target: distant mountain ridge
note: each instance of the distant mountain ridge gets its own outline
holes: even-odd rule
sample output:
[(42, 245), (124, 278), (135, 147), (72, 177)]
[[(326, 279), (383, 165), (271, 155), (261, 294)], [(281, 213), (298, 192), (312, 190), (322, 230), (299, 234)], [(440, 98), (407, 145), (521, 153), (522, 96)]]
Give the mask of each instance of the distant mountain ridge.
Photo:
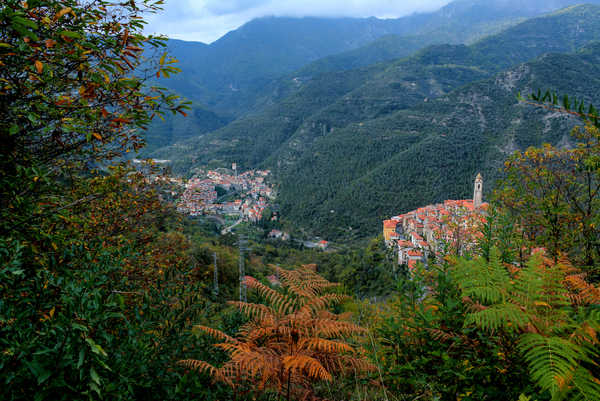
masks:
[(415, 15), (389, 20), (379, 20), (375, 18), (356, 19), (292, 18), (263, 18), (252, 21), (211, 44), (170, 40), (168, 48), (179, 61), (183, 72), (160, 84), (170, 87), (174, 92), (194, 101), (196, 110), (204, 111), (191, 113), (185, 122), (182, 116), (170, 117), (166, 123), (154, 123), (146, 136), (148, 147), (142, 155), (147, 156), (155, 149), (216, 129), (245, 114), (257, 111), (284, 98), (297, 88), (284, 80), (285, 75), (311, 76), (329, 72), (353, 69), (408, 56), (428, 45), (448, 43), (471, 43), (489, 34), (496, 33), (525, 19), (576, 2), (571, 0), (518, 2), (514, 0), (457, 0), (435, 12)]
[(519, 90), (527, 93), (542, 88), (574, 94), (596, 104), (600, 103), (600, 43), (596, 43), (576, 54), (548, 54), (532, 62), (512, 68), (489, 79), (470, 84), (438, 99), (362, 123), (356, 123), (319, 138), (281, 177), (280, 198), (282, 213), (292, 221), (302, 222), (313, 231), (330, 238), (348, 236), (348, 226), (363, 234), (374, 234), (378, 228), (372, 216), (381, 218), (447, 199), (468, 198), (472, 192), (472, 180), (479, 171), (484, 175), (488, 196), (504, 160), (515, 150), (547, 142), (564, 146), (572, 146), (569, 130), (580, 121), (571, 117), (518, 103), (516, 95)]
[(251, 107), (257, 91), (270, 81), (298, 69), (318, 59), (359, 48), (387, 35), (407, 36), (407, 49), (401, 56), (409, 55), (413, 51), (434, 43), (468, 43), (486, 34), (494, 33), (520, 19), (529, 17), (576, 2), (565, 0), (544, 2), (540, 1), (490, 0), (458, 0), (433, 13), (416, 14), (396, 19), (358, 18), (301, 18), (267, 17), (253, 20), (209, 45), (197, 42), (170, 41), (169, 49), (180, 62), (183, 72), (166, 83), (177, 92), (208, 107), (212, 111), (222, 114), (240, 115)]
[(600, 39), (600, 6), (578, 6), (567, 11), (528, 20), (501, 33), (482, 40), (470, 46), (460, 45), (440, 45), (432, 46), (407, 59), (378, 64), (355, 70), (330, 72), (312, 77), (290, 79), (288, 84), (293, 86), (289, 96), (280, 99), (262, 112), (246, 116), (217, 131), (157, 152), (156, 157), (167, 158), (174, 154), (184, 165), (217, 162), (229, 163), (233, 161), (250, 167), (263, 163), (282, 165), (289, 164), (307, 149), (313, 140), (330, 131), (342, 128), (348, 124), (371, 119), (419, 104), (425, 100), (441, 96), (460, 86), (486, 78), (504, 69), (529, 60), (547, 52), (572, 52), (592, 41)]

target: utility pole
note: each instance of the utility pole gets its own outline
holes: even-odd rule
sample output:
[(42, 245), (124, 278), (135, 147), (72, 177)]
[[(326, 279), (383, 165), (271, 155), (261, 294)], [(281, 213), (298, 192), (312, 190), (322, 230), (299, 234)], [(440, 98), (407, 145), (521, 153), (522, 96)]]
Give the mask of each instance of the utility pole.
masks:
[(218, 272), (217, 257), (217, 253), (215, 252), (213, 253), (214, 267), (214, 283), (213, 294), (214, 292), (215, 296), (218, 296), (219, 291), (218, 278)]
[(244, 282), (245, 272), (245, 262), (244, 255), (245, 251), (249, 250), (248, 246), (247, 248), (248, 241), (246, 237), (242, 235), (240, 235), (238, 243), (239, 245), (239, 302), (247, 302), (247, 290), (246, 286)]

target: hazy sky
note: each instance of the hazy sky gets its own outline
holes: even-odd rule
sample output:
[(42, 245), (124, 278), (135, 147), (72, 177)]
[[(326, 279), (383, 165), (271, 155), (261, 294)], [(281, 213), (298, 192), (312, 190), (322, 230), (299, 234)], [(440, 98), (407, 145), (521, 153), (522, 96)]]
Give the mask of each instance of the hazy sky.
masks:
[(416, 12), (436, 10), (451, 0), (166, 0), (164, 11), (160, 14), (149, 18), (150, 23), (146, 29), (147, 33), (161, 33), (173, 38), (209, 43), (217, 39), (229, 31), (237, 28), (251, 19), (264, 16), (282, 16), (365, 17), (374, 16), (384, 18), (395, 18)]

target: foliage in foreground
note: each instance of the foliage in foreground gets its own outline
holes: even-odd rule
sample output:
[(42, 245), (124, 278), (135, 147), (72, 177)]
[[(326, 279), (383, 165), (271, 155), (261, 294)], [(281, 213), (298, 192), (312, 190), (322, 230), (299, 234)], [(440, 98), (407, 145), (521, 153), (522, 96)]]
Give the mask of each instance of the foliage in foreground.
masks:
[(538, 254), (531, 257), (526, 265), (503, 264), (499, 258), (499, 251), (493, 247), (489, 258), (451, 258), (436, 271), (417, 271), (413, 280), (407, 283), (396, 299), (381, 311), (381, 316), (375, 319), (380, 341), (379, 358), (384, 366), (386, 387), (393, 394), (409, 394), (427, 399), (441, 398), (446, 400), (518, 399), (522, 393), (540, 400), (594, 400), (600, 398), (600, 373), (596, 362), (598, 358), (598, 332), (600, 328), (600, 289), (587, 282), (584, 273), (563, 260), (557, 263)]
[(195, 326), (200, 330), (222, 341), (214, 346), (230, 354), (230, 359), (218, 368), (204, 361), (188, 359), (179, 362), (187, 367), (208, 373), (216, 380), (226, 383), (242, 394), (276, 393), (288, 399), (312, 399), (316, 397), (316, 384), (320, 381), (332, 381), (335, 376), (346, 376), (350, 374), (358, 374), (374, 369), (365, 356), (365, 351), (351, 342), (349, 338), (358, 334), (365, 335), (365, 330), (347, 320), (348, 316), (334, 314), (327, 309), (343, 301), (348, 297), (329, 291), (336, 286), (315, 273), (315, 265), (307, 265), (295, 270), (276, 269), (284, 291), (277, 291), (251, 277), (246, 277), (245, 283), (249, 288), (254, 289), (266, 300), (266, 304), (231, 302), (251, 320), (239, 329), (237, 337), (232, 337), (222, 332), (206, 326)]

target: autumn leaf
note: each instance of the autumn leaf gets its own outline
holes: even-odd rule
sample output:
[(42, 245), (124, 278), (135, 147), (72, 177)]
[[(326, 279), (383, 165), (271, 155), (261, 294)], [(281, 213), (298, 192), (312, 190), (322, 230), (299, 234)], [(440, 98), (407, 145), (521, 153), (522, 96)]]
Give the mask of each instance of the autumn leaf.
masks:
[(60, 19), (63, 16), (68, 13), (72, 11), (72, 9), (71, 7), (67, 7), (65, 8), (64, 8), (56, 14), (55, 19), (56, 20)]
[(35, 66), (35, 67), (38, 73), (41, 74), (43, 71), (43, 63), (41, 61), (37, 60), (34, 62)]
[(101, 140), (102, 140), (102, 136), (99, 134), (95, 132), (92, 133), (92, 134), (96, 139)]

